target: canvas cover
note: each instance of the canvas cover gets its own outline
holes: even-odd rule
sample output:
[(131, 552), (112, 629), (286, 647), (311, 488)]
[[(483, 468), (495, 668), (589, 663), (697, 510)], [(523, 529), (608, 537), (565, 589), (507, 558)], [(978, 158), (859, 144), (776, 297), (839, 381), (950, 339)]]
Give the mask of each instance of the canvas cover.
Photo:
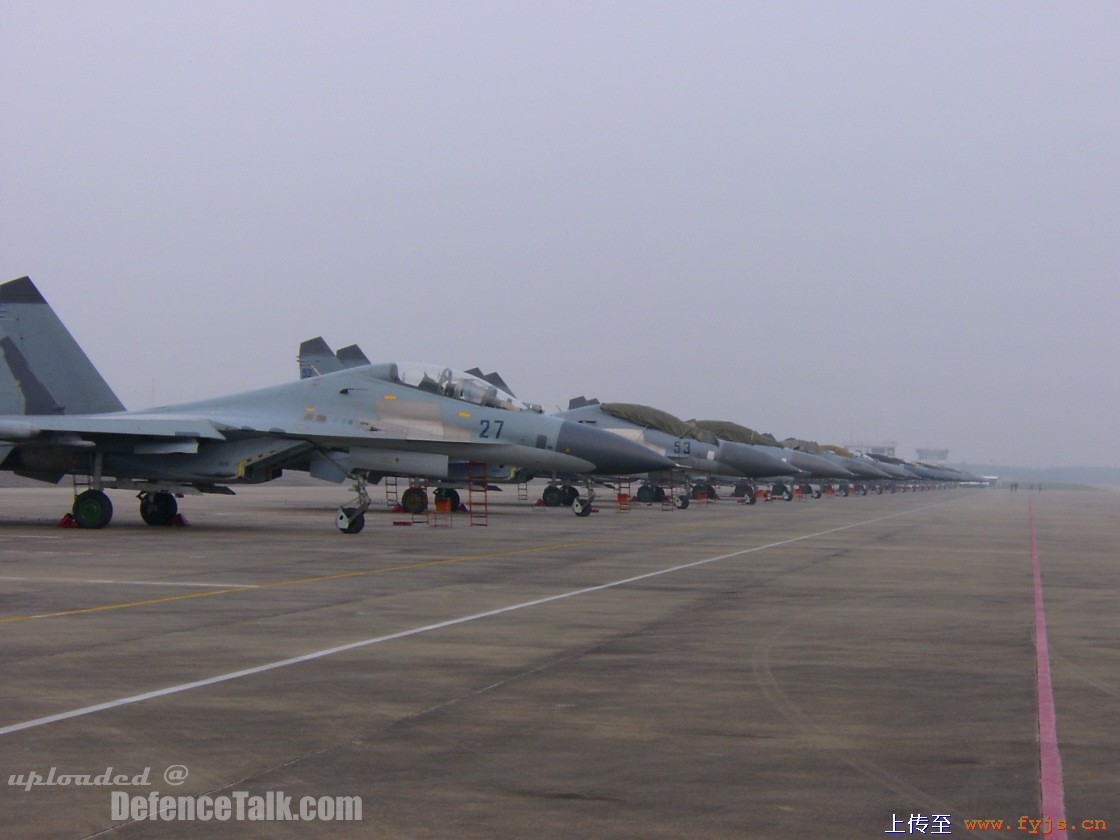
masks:
[(600, 410), (613, 417), (644, 427), (660, 431), (678, 438), (696, 439), (702, 442), (714, 444), (718, 443), (713, 434), (688, 423), (665, 411), (644, 405), (623, 403), (603, 403)]
[(731, 442), (762, 445), (774, 447), (781, 447), (771, 435), (759, 433), (754, 430), (730, 421), (708, 420), (696, 420), (691, 422), (697, 427), (713, 433), (717, 438)]

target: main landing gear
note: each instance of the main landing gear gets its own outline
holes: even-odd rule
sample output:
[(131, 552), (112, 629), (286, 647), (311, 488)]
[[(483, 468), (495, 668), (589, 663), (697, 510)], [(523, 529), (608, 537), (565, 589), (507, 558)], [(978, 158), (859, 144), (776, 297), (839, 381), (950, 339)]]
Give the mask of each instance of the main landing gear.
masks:
[(786, 501), (791, 501), (794, 497), (792, 489), (783, 483), (777, 483), (773, 485), (772, 490), (773, 497), (782, 499)]
[(177, 502), (174, 496), (167, 492), (145, 492), (140, 493), (138, 497), (140, 501), (140, 515), (144, 522), (151, 526), (168, 526), (174, 523), (178, 510)]
[[(59, 524), (64, 527), (76, 527), (86, 529), (102, 529), (110, 523), (113, 515), (113, 505), (108, 495), (101, 489), (94, 487), (75, 495), (70, 514)], [(166, 526), (187, 524), (178, 514), (178, 504), (173, 494), (163, 491), (141, 491), (138, 496), (141, 519), (149, 526)]]
[(691, 499), (696, 500), (700, 500), (703, 493), (704, 499), (714, 501), (719, 499), (714, 485), (710, 483), (697, 483), (692, 486), (691, 491)]
[(424, 513), (428, 507), (428, 498), (424, 489), (419, 487), (410, 487), (401, 494), (400, 501), (400, 505), (407, 513), (415, 515)]
[(453, 511), (459, 511), (461, 504), (461, 497), (457, 490), (453, 488), (437, 487), (434, 491), (434, 497), (436, 501), (446, 501), (450, 503), (450, 509)]
[(543, 489), (541, 499), (545, 507), (571, 507), (579, 498), (579, 490), (570, 484), (559, 485), (555, 484), (550, 484)]
[(75, 496), (71, 512), (74, 522), (78, 527), (94, 529), (104, 528), (111, 520), (113, 513), (113, 506), (108, 496), (101, 489), (89, 489)]
[[(656, 503), (664, 504), (668, 495), (663, 487), (648, 483), (640, 486), (636, 494), (636, 499), (640, 504), (650, 505)], [(672, 505), (677, 509), (685, 509), (689, 507), (690, 501), (688, 494), (679, 494), (672, 497)]]
[(751, 485), (745, 482), (741, 482), (735, 486), (732, 496), (741, 500), (742, 504), (753, 505), (757, 502), (757, 490)]
[(589, 481), (586, 497), (581, 497), (580, 492), (575, 486), (568, 484), (561, 485), (555, 484), (549, 484), (543, 489), (540, 503), (547, 507), (570, 507), (575, 515), (579, 517), (586, 517), (591, 515), (594, 496), (594, 489)]

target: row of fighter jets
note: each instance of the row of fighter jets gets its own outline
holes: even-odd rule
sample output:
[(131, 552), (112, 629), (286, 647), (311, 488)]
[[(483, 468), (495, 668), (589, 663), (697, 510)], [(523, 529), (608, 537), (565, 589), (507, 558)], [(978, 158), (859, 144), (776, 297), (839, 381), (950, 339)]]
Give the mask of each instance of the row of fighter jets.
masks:
[[(0, 469), (53, 484), (74, 476), (75, 498), (69, 515), (79, 528), (104, 528), (114, 511), (106, 489), (136, 490), (144, 522), (164, 526), (177, 520), (179, 496), (201, 493), (233, 494), (230, 485), (264, 483), (292, 469), (336, 483), (353, 482), (357, 498), (337, 510), (336, 525), (344, 534), (361, 531), (371, 502), (367, 486), (389, 475), (429, 481), (458, 504), (456, 487), (549, 478), (544, 504), (569, 504), (579, 517), (590, 514), (595, 486), (621, 476), (645, 476), (637, 501), (660, 499), (666, 485), (732, 483), (738, 496), (754, 501), (754, 481), (766, 479), (788, 493), (785, 482), (966, 482), (977, 478), (957, 471), (857, 456), (834, 447), (820, 448), (803, 441), (777, 441), (732, 423), (686, 422), (652, 408), (579, 399), (555, 416), (517, 398), (498, 375), (421, 365), (373, 363), (355, 345), (334, 353), (321, 338), (302, 344), (298, 381), (219, 398), (147, 410), (127, 411), (30, 279), (24, 276), (0, 286)], [(411, 512), (423, 511), (428, 499), (422, 487), (410, 487), (400, 501)], [(673, 497), (678, 507), (687, 505), (688, 494)]]

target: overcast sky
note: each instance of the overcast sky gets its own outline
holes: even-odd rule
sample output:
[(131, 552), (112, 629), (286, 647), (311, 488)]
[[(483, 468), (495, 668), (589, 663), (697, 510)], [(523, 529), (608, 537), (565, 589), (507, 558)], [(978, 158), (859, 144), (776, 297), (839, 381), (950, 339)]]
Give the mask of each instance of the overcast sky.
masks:
[(926, 446), (948, 447), (953, 462), (1120, 466), (1120, 3), (919, 2), (234, 2), (0, 2), (0, 281), (29, 274), (130, 409), (224, 394), (295, 378), (298, 341), (321, 334), (336, 348), (357, 341), (371, 358), (498, 370), (518, 395), (553, 410), (574, 395), (650, 404), (687, 418), (730, 419), (763, 431), (830, 442), (896, 441), (903, 458)]

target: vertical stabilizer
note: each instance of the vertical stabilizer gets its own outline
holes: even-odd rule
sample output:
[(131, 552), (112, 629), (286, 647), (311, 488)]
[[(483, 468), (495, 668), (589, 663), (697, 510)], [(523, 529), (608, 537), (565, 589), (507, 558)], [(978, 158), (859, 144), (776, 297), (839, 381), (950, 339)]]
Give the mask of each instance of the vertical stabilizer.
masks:
[(29, 278), (23, 277), (0, 285), (0, 413), (48, 414), (107, 413), (125, 410), (120, 401)]
[(338, 360), (344, 368), (349, 368), (371, 364), (370, 360), (358, 346), (355, 344), (340, 349), (336, 354)]
[(334, 372), (342, 369), (343, 365), (330, 347), (321, 336), (301, 342), (299, 350), (298, 359), (301, 380)]

